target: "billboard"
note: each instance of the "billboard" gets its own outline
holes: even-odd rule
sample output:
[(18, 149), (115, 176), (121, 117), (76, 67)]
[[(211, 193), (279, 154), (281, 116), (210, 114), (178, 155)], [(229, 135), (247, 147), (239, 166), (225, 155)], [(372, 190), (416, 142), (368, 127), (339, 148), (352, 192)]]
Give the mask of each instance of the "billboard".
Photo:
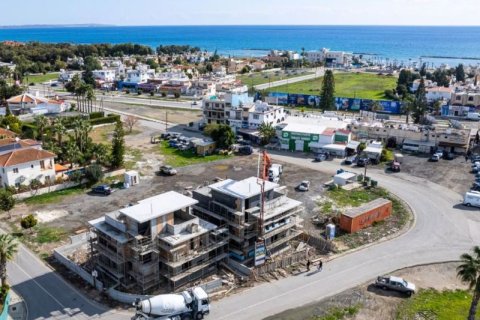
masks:
[(265, 263), (266, 257), (266, 248), (264, 240), (257, 240), (255, 244), (255, 266), (263, 265)]
[[(397, 101), (362, 99), (352, 98), (336, 97), (335, 102), (337, 110), (350, 111), (361, 111), (359, 110), (371, 111), (374, 106), (377, 108), (377, 112), (392, 114), (400, 114), (402, 110), (402, 103)], [(268, 96), (276, 98), (279, 105), (286, 105), (303, 106), (318, 107), (320, 103), (320, 96), (297, 94), (291, 94), (276, 92), (271, 92)]]

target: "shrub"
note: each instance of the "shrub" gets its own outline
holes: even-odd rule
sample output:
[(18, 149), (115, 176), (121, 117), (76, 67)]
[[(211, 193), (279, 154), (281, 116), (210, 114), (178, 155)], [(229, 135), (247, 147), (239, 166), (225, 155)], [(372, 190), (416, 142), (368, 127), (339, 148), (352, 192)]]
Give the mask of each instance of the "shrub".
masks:
[(94, 184), (101, 180), (103, 177), (103, 171), (101, 166), (97, 164), (93, 164), (89, 166), (88, 166), (85, 171), (85, 176), (89, 181), (92, 184)]
[(99, 112), (93, 112), (89, 114), (90, 121), (91, 120), (105, 117), (105, 113), (101, 111)]
[(117, 123), (115, 122), (120, 121), (120, 116), (118, 115), (108, 115), (107, 117), (92, 119), (89, 121), (92, 126), (102, 124), (113, 123)]
[(130, 90), (127, 89), (125, 92), (125, 94), (130, 94)]
[(150, 94), (151, 98), (152, 97), (155, 95), (154, 91), (151, 91)]
[(174, 93), (174, 97), (178, 99), (179, 97), (180, 99), (180, 93), (176, 92)]
[(166, 92), (162, 92), (161, 95), (162, 97), (166, 97), (167, 95), (167, 93)]
[(30, 229), (37, 225), (38, 221), (35, 217), (34, 215), (30, 214), (23, 218), (22, 218), (20, 223), (22, 228), (25, 229)]

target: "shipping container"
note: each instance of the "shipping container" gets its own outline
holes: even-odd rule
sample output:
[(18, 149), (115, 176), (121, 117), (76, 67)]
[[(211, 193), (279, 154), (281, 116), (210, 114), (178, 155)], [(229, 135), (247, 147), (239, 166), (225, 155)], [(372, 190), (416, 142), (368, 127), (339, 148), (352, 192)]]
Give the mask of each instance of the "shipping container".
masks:
[(379, 198), (359, 207), (352, 208), (347, 210), (341, 214), (340, 219), (340, 228), (348, 233), (352, 233), (367, 227), (371, 225), (375, 222), (381, 221), (387, 218), (391, 215), (392, 211), (392, 203), (389, 199)]

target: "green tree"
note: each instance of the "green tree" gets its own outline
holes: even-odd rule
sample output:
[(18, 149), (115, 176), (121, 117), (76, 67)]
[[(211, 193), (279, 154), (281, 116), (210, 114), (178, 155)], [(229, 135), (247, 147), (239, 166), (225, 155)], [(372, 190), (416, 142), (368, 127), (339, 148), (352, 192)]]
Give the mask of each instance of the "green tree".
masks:
[(271, 125), (273, 124), (263, 122), (259, 127), (259, 132), (262, 140), (262, 144), (268, 144), (272, 138), (274, 138), (276, 135), (276, 131), (274, 126)]
[(123, 166), (124, 162), (125, 147), (124, 134), (125, 136), (123, 125), (121, 121), (118, 121), (116, 124), (113, 135), (112, 141), (112, 145), (111, 164), (113, 168), (119, 168)]
[(7, 286), (7, 271), (6, 273), (7, 262), (13, 260), (15, 255), (18, 251), (18, 243), (15, 238), (10, 235), (6, 234), (1, 234), (0, 237), (0, 278), (2, 286)]
[(89, 166), (88, 166), (85, 171), (85, 176), (91, 184), (94, 184), (102, 180), (104, 175), (103, 172), (102, 167), (98, 164), (93, 164)]
[(64, 152), (63, 153), (66, 161), (70, 162), (70, 167), (73, 168), (73, 163), (78, 163), (81, 159), (82, 155), (77, 145), (73, 139), (70, 139), (67, 143), (64, 148)]
[(42, 142), (44, 142), (44, 137), (46, 130), (49, 125), (49, 121), (48, 118), (43, 115), (37, 115), (39, 116), (35, 116), (34, 121), (37, 128), (38, 134), (39, 137)]
[(63, 139), (63, 136), (66, 134), (67, 130), (65, 126), (65, 121), (63, 117), (57, 117), (55, 120), (55, 121), (52, 128), (53, 133), (56, 135), (57, 146), (61, 148)]
[(457, 275), (461, 280), (463, 282), (469, 284), (469, 289), (473, 291), (472, 302), (469, 311), (468, 320), (475, 320), (476, 316), (478, 303), (480, 299), (480, 247), (476, 245), (473, 249), (473, 255), (465, 253), (460, 256), (461, 264), (457, 268)]
[(235, 135), (232, 129), (229, 125), (223, 124), (218, 124), (220, 125), (215, 125), (210, 128), (208, 128), (210, 125), (205, 128), (205, 133), (210, 135), (210, 136), (214, 142), (215, 141), (218, 148), (229, 148), (234, 144), (235, 140)]
[(426, 97), (426, 92), (424, 79), (422, 78), (420, 82), (419, 86), (416, 92), (415, 93), (415, 97), (411, 106), (412, 108), (412, 115), (414, 122), (414, 123), (418, 124), (422, 121), (427, 110), (428, 105)]
[(30, 214), (22, 218), (20, 222), (22, 228), (27, 230), (32, 228), (36, 226), (38, 222), (38, 221), (34, 215)]
[(321, 92), (320, 104), (320, 108), (324, 110), (334, 110), (335, 108), (335, 100), (334, 96), (335, 90), (335, 82), (333, 73), (331, 70), (327, 70), (324, 75), (323, 80)]
[(465, 80), (465, 73), (463, 64), (459, 64), (455, 69), (455, 73), (456, 79), (457, 81), (464, 82)]
[(16, 201), (11, 192), (5, 189), (1, 189), (0, 192), (0, 210), (1, 210), (8, 213), (9, 219), (10, 217), (10, 210), (14, 208)]
[(440, 115), (441, 111), (441, 106), (443, 105), (442, 101), (438, 100), (434, 102), (433, 108), (435, 115)]
[(427, 73), (427, 64), (424, 62), (421, 67), (419, 73), (421, 77), (425, 77)]

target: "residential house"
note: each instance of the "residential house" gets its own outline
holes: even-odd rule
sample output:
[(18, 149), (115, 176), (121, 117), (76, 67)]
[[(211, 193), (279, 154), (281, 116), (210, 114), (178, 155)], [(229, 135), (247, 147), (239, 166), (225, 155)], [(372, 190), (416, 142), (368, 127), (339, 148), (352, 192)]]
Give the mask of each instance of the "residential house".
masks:
[[(303, 210), (302, 203), (287, 197), (285, 188), (275, 183), (259, 179), (254, 176), (240, 181), (227, 179), (193, 191), (193, 198), (198, 201), (193, 207), (194, 214), (215, 224), (228, 226), (230, 241), (229, 249), (230, 257), (237, 261), (249, 266), (254, 264), (256, 243), (260, 240), (265, 243), (267, 254), (272, 256), (287, 246), (289, 241), (301, 234), (301, 221), (299, 214)], [(262, 206), (262, 197), (264, 201)]]
[(247, 92), (245, 92), (242, 87), (242, 90), (234, 90), (228, 93), (224, 94), (220, 94), (204, 98), (202, 107), (204, 123), (208, 124), (212, 123), (223, 124), (228, 124), (228, 120), (231, 107), (237, 107), (241, 105), (245, 105), (253, 103), (253, 98), (249, 97)]
[(227, 114), (229, 123), (232, 128), (239, 129), (258, 129), (262, 123), (270, 124), (274, 127), (281, 122), (285, 120), (286, 114), (283, 107), (270, 105), (267, 103), (258, 101), (252, 104), (239, 105), (231, 108)]
[(137, 204), (108, 213), (104, 216), (89, 222), (94, 234), (91, 244), (96, 269), (100, 271), (103, 277), (107, 277), (124, 288), (146, 293), (163, 285), (173, 290), (216, 272), (218, 264), (226, 259), (228, 255), (228, 239), (227, 230), (199, 218), (192, 214), (192, 206), (196, 205), (199, 201), (173, 191), (170, 191), (138, 202)]
[(15, 138), (8, 138), (0, 140), (0, 185), (5, 187), (9, 186), (18, 188), (22, 185), (29, 185), (31, 181), (35, 179), (44, 184), (54, 183), (56, 178), (54, 158), (57, 156), (49, 151), (43, 150), (40, 143), (31, 139), (22, 140)]
[(340, 51), (332, 51), (329, 49), (324, 48), (319, 51), (311, 51), (305, 52), (305, 59), (312, 63), (319, 63), (317, 62), (323, 63), (327, 66), (336, 67), (347, 67), (351, 65), (353, 58), (353, 53), (346, 52)]
[(114, 82), (116, 78), (116, 71), (112, 69), (104, 69), (100, 70), (96, 70), (92, 71), (93, 75), (94, 78), (98, 81), (100, 81), (110, 83)]
[(456, 105), (469, 106), (476, 107), (480, 107), (480, 87), (478, 88), (458, 89), (454, 92), (451, 95), (451, 104)]
[(428, 87), (430, 88), (426, 88), (426, 97), (428, 102), (431, 103), (437, 101), (449, 101), (451, 98), (453, 91), (453, 89), (449, 87)]
[(26, 113), (41, 114), (56, 113), (65, 112), (69, 108), (69, 104), (63, 100), (57, 99), (49, 99), (39, 96), (37, 91), (36, 95), (32, 95), (27, 93), (12, 97), (6, 101), (12, 113), (17, 114)]

